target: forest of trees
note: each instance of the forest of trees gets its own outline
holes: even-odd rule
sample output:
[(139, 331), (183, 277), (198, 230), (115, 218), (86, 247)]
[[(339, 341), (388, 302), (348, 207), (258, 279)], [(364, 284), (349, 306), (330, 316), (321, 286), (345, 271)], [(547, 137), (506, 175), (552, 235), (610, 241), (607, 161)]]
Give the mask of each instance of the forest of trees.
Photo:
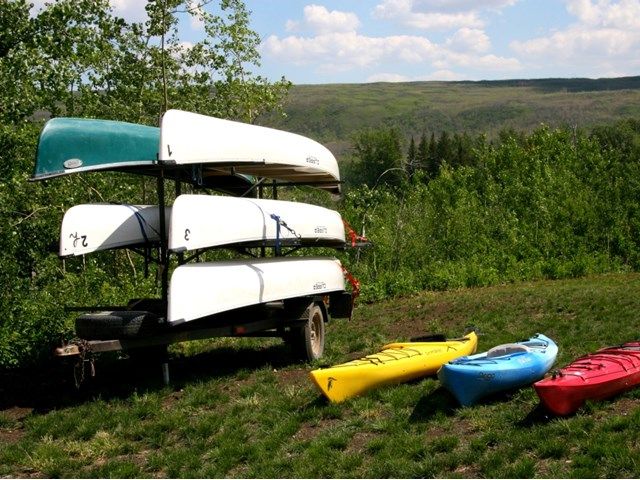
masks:
[(346, 171), (352, 173), (342, 210), (353, 226), (364, 228), (376, 247), (352, 258), (362, 282), (365, 298), (376, 299), (427, 289), (442, 289), (546, 278), (559, 278), (614, 271), (637, 271), (640, 266), (640, 122), (636, 119), (623, 119), (616, 123), (582, 131), (569, 128), (552, 130), (544, 126), (531, 133), (503, 131), (496, 140), (489, 142), (481, 136), (471, 140), (463, 134), (423, 136), (417, 147), (410, 139), (406, 152), (402, 148), (401, 134), (389, 130), (369, 131), (356, 137), (353, 157)]
[[(250, 29), (249, 14), (241, 0), (221, 0), (216, 14), (203, 13), (182, 0), (149, 0), (147, 23), (129, 23), (114, 15), (107, 0), (58, 0), (32, 15), (25, 0), (0, 2), (0, 351), (0, 369), (31, 365), (49, 357), (52, 346), (73, 336), (73, 313), (65, 312), (64, 305), (121, 304), (132, 298), (158, 294), (158, 282), (154, 275), (145, 276), (142, 260), (123, 251), (102, 252), (62, 264), (55, 254), (62, 215), (73, 204), (106, 201), (147, 203), (153, 200), (154, 181), (115, 174), (78, 175), (39, 183), (30, 182), (38, 134), (46, 117), (60, 115), (112, 119), (154, 125), (167, 107), (250, 122), (263, 112), (280, 110), (290, 82), (270, 82), (250, 72), (259, 62), (257, 35)], [(345, 219), (374, 242), (374, 249), (325, 253), (338, 256), (361, 281), (364, 302), (426, 289), (442, 289), (640, 269), (640, 120), (622, 119), (617, 123), (588, 130), (540, 128), (533, 132), (504, 131), (493, 140), (460, 132), (427, 132), (414, 138), (396, 129), (363, 130), (354, 136), (350, 155), (339, 159), (345, 186), (342, 200), (308, 189), (295, 189), (282, 198), (315, 202), (339, 210)], [(206, 39), (187, 50), (181, 46), (178, 28), (179, 15), (196, 15), (205, 25)]]

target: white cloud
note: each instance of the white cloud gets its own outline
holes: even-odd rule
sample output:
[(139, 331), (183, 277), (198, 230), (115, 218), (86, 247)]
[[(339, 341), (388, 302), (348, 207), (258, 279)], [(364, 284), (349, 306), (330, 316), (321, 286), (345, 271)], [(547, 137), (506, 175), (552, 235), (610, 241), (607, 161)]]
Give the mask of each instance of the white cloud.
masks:
[(484, 25), (475, 12), (452, 12), (454, 13), (432, 12), (426, 13), (413, 10), (413, 0), (385, 0), (373, 9), (373, 17), (379, 19), (396, 21), (404, 25), (414, 28), (429, 30), (443, 30), (464, 27), (481, 27)]
[(626, 75), (635, 74), (640, 64), (640, 58), (637, 53), (640, 48), (640, 0), (623, 0), (616, 2), (609, 0), (566, 0), (567, 11), (576, 18), (576, 22), (565, 29), (551, 33), (547, 36), (535, 38), (525, 41), (514, 41), (509, 45), (513, 50), (533, 63), (542, 62), (547, 66), (558, 65), (570, 65), (593, 73), (589, 76), (603, 76), (609, 71), (625, 72)]
[(267, 38), (262, 45), (262, 49), (265, 54), (296, 65), (323, 65), (322, 69), (328, 71), (342, 71), (375, 65), (383, 61), (398, 60), (405, 62), (422, 62), (435, 57), (438, 49), (427, 38), (411, 36), (370, 37), (359, 35), (354, 32), (347, 33), (334, 33), (309, 37), (289, 36), (282, 39), (274, 35)]
[(392, 83), (407, 82), (412, 80), (410, 78), (403, 75), (392, 73), (377, 73), (379, 74), (370, 75), (365, 81), (365, 83), (372, 83), (381, 82)]
[(110, 0), (110, 3), (114, 10), (115, 14), (131, 22), (132, 21), (138, 22), (145, 21), (147, 18), (145, 7), (146, 3), (138, 0)]
[(293, 32), (302, 31), (310, 31), (315, 34), (342, 33), (355, 31), (360, 26), (360, 22), (356, 14), (349, 12), (344, 12), (335, 10), (329, 11), (326, 7), (319, 5), (312, 4), (304, 7), (303, 14), (303, 21), (298, 21), (288, 20), (286, 23), (286, 29)]
[(621, 0), (617, 2), (613, 2), (609, 0), (596, 0), (595, 3), (590, 0), (567, 0), (567, 8), (568, 12), (577, 18), (582, 25), (605, 28), (623, 29), (627, 30), (640, 28), (640, 2), (637, 0)]
[(462, 80), (466, 77), (458, 73), (448, 70), (438, 70), (428, 74), (416, 76), (408, 76), (392, 73), (381, 73), (370, 75), (365, 81), (366, 83), (383, 82), (392, 83), (407, 82), (430, 81), (451, 81)]
[(463, 76), (450, 70), (439, 70), (421, 78), (421, 80), (446, 81), (463, 80), (464, 78)]
[(204, 22), (203, 17), (204, 13), (203, 4), (196, 0), (188, 0), (187, 3), (190, 14), (189, 22), (192, 29), (198, 31), (204, 31)]
[(414, 11), (421, 12), (432, 11), (447, 12), (480, 10), (493, 9), (498, 10), (515, 4), (518, 0), (413, 0), (413, 7)]
[(455, 32), (453, 36), (447, 39), (446, 46), (451, 49), (457, 51), (470, 51), (479, 53), (486, 52), (491, 49), (491, 43), (489, 38), (483, 30), (464, 27)]
[(493, 55), (480, 55), (476, 52), (455, 52), (442, 45), (435, 44), (424, 37), (410, 36), (368, 37), (351, 32), (342, 34), (338, 33), (311, 37), (289, 36), (282, 39), (274, 35), (267, 38), (261, 46), (263, 54), (285, 62), (297, 65), (316, 65), (319, 72), (337, 72), (369, 67), (392, 62), (406, 64), (410, 66), (421, 65), (431, 66), (439, 70), (449, 69), (453, 66), (460, 66), (493, 70), (516, 70), (520, 68), (520, 64), (516, 59), (500, 57)]
[[(315, 25), (315, 35), (306, 36), (295, 34), (282, 37), (271, 35), (263, 41), (260, 48), (263, 57), (298, 66), (311, 66), (316, 73), (334, 73), (365, 69), (373, 69), (386, 64), (386, 71), (370, 75), (368, 81), (407, 81), (407, 76), (389, 72), (390, 68), (432, 70), (444, 79), (461, 78), (453, 72), (458, 67), (494, 71), (515, 71), (521, 68), (519, 60), (488, 54), (492, 44), (485, 32), (481, 29), (465, 27), (459, 29), (442, 44), (435, 43), (426, 37), (417, 35), (394, 35), (379, 37), (361, 35), (356, 30), (360, 23), (342, 12), (334, 11), (330, 12), (324, 8), (311, 5), (305, 8), (304, 19), (299, 22), (290, 20), (286, 27), (291, 31), (306, 25), (305, 30), (310, 30), (309, 25)], [(410, 0), (386, 0), (398, 4), (410, 2)]]
[(373, 14), (374, 18), (394, 21), (409, 27), (428, 30), (445, 30), (457, 28), (482, 28), (486, 23), (480, 18), (480, 13), (485, 10), (492, 10), (496, 11), (515, 4), (517, 0), (384, 0), (374, 7)]
[[(147, 17), (145, 8), (146, 2), (138, 0), (108, 0), (115, 14), (131, 22), (133, 21), (138, 22), (144, 21)], [(32, 0), (33, 7), (31, 9), (31, 14), (34, 15), (42, 9), (45, 5), (45, 3), (52, 3), (52, 0)]]

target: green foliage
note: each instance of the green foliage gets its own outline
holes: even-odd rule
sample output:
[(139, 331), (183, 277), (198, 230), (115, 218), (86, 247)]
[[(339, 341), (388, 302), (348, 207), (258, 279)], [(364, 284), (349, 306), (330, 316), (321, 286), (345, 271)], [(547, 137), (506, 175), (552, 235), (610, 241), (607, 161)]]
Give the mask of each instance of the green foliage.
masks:
[[(58, 0), (42, 8), (36, 17), (29, 17), (29, 4), (21, 0), (10, 0), (0, 4), (2, 22), (7, 24), (0, 40), (0, 120), (11, 123), (25, 119), (42, 110), (53, 116), (61, 115), (106, 118), (155, 125), (166, 108), (179, 108), (222, 117), (251, 121), (258, 115), (278, 108), (290, 85), (285, 79), (272, 83), (250, 71), (251, 66), (259, 65), (259, 36), (249, 28), (249, 13), (241, 0), (221, 1), (217, 14), (208, 13), (182, 0), (151, 0), (147, 6), (148, 20), (144, 23), (129, 23), (113, 15), (108, 0)], [(191, 48), (184, 48), (179, 35), (178, 20), (181, 15), (193, 16), (202, 22), (206, 37)]]
[(622, 117), (640, 115), (640, 76), (614, 79), (548, 79), (468, 82), (421, 82), (319, 85), (297, 85), (292, 88), (286, 104), (286, 117), (267, 116), (263, 122), (271, 126), (308, 135), (334, 145), (340, 154), (348, 149), (349, 141), (358, 131), (383, 127), (399, 129), (408, 141), (412, 135), (417, 140), (423, 132), (468, 132), (472, 135), (485, 134), (493, 140), (504, 128), (531, 132), (543, 123), (553, 128), (568, 126), (587, 129), (597, 125), (614, 123)]
[[(115, 201), (146, 204), (155, 202), (153, 181), (110, 174), (84, 175), (36, 184), (28, 182), (41, 123), (37, 119), (50, 115), (87, 116), (154, 124), (167, 106), (246, 121), (269, 119), (271, 125), (336, 140), (353, 136), (353, 154), (342, 168), (348, 191), (340, 208), (344, 218), (374, 241), (374, 249), (340, 254), (361, 281), (365, 301), (430, 289), (441, 290), (542, 278), (560, 278), (640, 268), (640, 161), (640, 124), (636, 119), (599, 127), (587, 134), (576, 128), (555, 130), (542, 127), (530, 134), (514, 131), (551, 119), (551, 125), (583, 125), (611, 117), (611, 108), (633, 105), (639, 91), (633, 78), (616, 83), (632, 90), (591, 93), (600, 100), (587, 116), (577, 117), (586, 96), (569, 97), (565, 90), (599, 89), (591, 82), (529, 82), (520, 85), (472, 83), (398, 85), (391, 95), (383, 85), (341, 86), (340, 94), (318, 107), (317, 89), (335, 93), (331, 86), (301, 88), (288, 105), (289, 119), (276, 119), (263, 114), (279, 108), (290, 84), (284, 79), (273, 84), (250, 71), (259, 61), (259, 38), (249, 27), (249, 13), (241, 0), (222, 0), (216, 13), (205, 13), (188, 1), (152, 0), (147, 3), (148, 21), (130, 24), (114, 15), (107, 0), (57, 0), (32, 16), (25, 0), (0, 2), (0, 254), (0, 368), (22, 366), (48, 355), (50, 345), (72, 334), (71, 315), (64, 312), (63, 305), (122, 304), (132, 297), (158, 295), (156, 278), (144, 275), (144, 262), (123, 252), (105, 252), (60, 264), (54, 253), (61, 217), (68, 207), (82, 202)], [(204, 25), (205, 39), (186, 50), (181, 43), (178, 28), (180, 15), (194, 16)], [(298, 188), (286, 198), (333, 206), (327, 195)], [(491, 135), (497, 142), (489, 143), (481, 136), (454, 132), (462, 127)], [(371, 99), (385, 92), (391, 96), (391, 106)], [(412, 139), (407, 152), (403, 139), (422, 131), (418, 144)], [(525, 462), (514, 470), (512, 475), (525, 475), (531, 466)], [(542, 95), (545, 101), (534, 108), (528, 104)], [(361, 339), (353, 339), (353, 348), (363, 345)]]
[(349, 258), (362, 283), (364, 298), (377, 299), (429, 289), (446, 289), (543, 278), (564, 278), (606, 271), (637, 270), (640, 266), (640, 210), (637, 204), (640, 193), (640, 164), (633, 150), (639, 134), (628, 130), (633, 123), (624, 122), (609, 128), (606, 138), (599, 129), (590, 136), (579, 132), (542, 128), (528, 136), (516, 138), (506, 136), (499, 145), (486, 144), (474, 147), (472, 162), (454, 167), (444, 164), (435, 178), (416, 175), (396, 193), (380, 185), (373, 189), (366, 185), (347, 192), (342, 213), (353, 226), (364, 228), (376, 247)]
[[(73, 314), (64, 312), (64, 305), (121, 305), (131, 298), (158, 295), (156, 278), (146, 275), (143, 260), (122, 251), (100, 253), (84, 259), (70, 259), (63, 264), (55, 257), (62, 214), (74, 204), (96, 202), (156, 203), (154, 180), (107, 173), (85, 175), (37, 183), (27, 181), (33, 167), (41, 118), (60, 115), (113, 119), (155, 125), (166, 107), (185, 109), (215, 116), (252, 121), (259, 113), (278, 109), (290, 85), (287, 80), (272, 83), (250, 71), (259, 63), (259, 36), (249, 28), (250, 14), (241, 0), (223, 0), (215, 13), (206, 13), (189, 2), (177, 0), (153, 0), (147, 3), (147, 22), (130, 24), (114, 15), (108, 0), (58, 0), (44, 5), (35, 15), (30, 15), (30, 4), (23, 0), (0, 1), (0, 221), (0, 368), (24, 366), (50, 356), (51, 346), (73, 335), (71, 324)], [(178, 19), (185, 15), (197, 17), (205, 29), (204, 39), (187, 50), (180, 42)]]
[(373, 189), (380, 183), (387, 185), (399, 185), (406, 174), (402, 164), (402, 153), (400, 133), (394, 129), (365, 130), (354, 137), (354, 159), (346, 166), (344, 176), (349, 179), (350, 185), (367, 185)]

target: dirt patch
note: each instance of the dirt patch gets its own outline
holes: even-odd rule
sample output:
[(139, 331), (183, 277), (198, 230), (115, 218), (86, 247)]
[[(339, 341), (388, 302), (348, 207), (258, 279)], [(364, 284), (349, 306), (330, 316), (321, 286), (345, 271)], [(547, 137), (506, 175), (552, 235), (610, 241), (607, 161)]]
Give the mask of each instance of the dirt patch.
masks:
[(348, 445), (347, 449), (347, 453), (362, 453), (371, 440), (376, 437), (376, 434), (369, 432), (357, 432), (351, 439)]
[(308, 370), (304, 369), (295, 369), (291, 370), (282, 370), (277, 372), (277, 380), (279, 385), (282, 386), (300, 385), (308, 383)]
[(476, 465), (472, 464), (465, 464), (463, 465), (459, 465), (453, 472), (462, 478), (480, 478), (480, 469)]
[(174, 407), (176, 403), (178, 403), (183, 396), (183, 390), (181, 389), (171, 393), (163, 398), (161, 408), (164, 410), (170, 410)]
[(295, 441), (309, 441), (314, 439), (321, 433), (330, 429), (338, 425), (341, 421), (338, 419), (328, 419), (323, 421), (320, 423), (306, 423), (301, 426), (298, 431), (293, 435), (292, 439)]
[(616, 400), (614, 406), (613, 404), (613, 409), (614, 413), (620, 415), (625, 416), (631, 413), (637, 409), (640, 403), (638, 399), (628, 398), (621, 398)]
[(430, 334), (441, 333), (455, 336), (467, 319), (457, 317), (453, 303), (445, 298), (439, 298), (443, 295), (427, 292), (409, 297), (390, 300), (375, 305), (376, 312), (366, 312), (375, 318), (380, 319), (380, 326), (386, 337), (392, 339), (409, 339), (413, 337), (422, 336)]
[(24, 429), (0, 429), (0, 444), (13, 444), (19, 442), (25, 435)]
[(14, 422), (20, 422), (29, 415), (33, 412), (33, 408), (27, 407), (21, 407), (15, 406), (4, 410), (0, 410), (0, 414), (6, 418)]
[(17, 406), (0, 411), (0, 415), (1, 415), (10, 422), (15, 424), (4, 428), (0, 428), (0, 443), (9, 444), (13, 444), (18, 442), (25, 436), (25, 432), (22, 426), (22, 421), (33, 412), (33, 408), (19, 407)]
[(242, 379), (236, 379), (225, 382), (220, 386), (221, 391), (227, 394), (232, 398), (238, 398), (240, 392), (243, 387), (252, 383), (256, 380), (252, 377)]

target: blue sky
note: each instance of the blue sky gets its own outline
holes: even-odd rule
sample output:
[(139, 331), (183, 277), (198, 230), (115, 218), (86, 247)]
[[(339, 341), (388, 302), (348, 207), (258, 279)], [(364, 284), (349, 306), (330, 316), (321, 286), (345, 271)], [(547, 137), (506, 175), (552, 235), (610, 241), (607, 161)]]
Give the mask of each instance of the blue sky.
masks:
[[(251, 14), (251, 26), (261, 37), (262, 67), (256, 72), (272, 80), (284, 76), (296, 84), (315, 83), (358, 83), (378, 81), (463, 80), (564, 77), (584, 77), (595, 78), (640, 75), (640, 0), (276, 0), (244, 0)], [(130, 20), (140, 20), (144, 12), (144, 0), (111, 0), (115, 12)], [(185, 42), (198, 40), (198, 27), (185, 22), (182, 28)]]
[(640, 0), (354, 0), (309, 2), (293, 0), (270, 1), (249, 0), (247, 5), (253, 12), (253, 27), (261, 36), (264, 73), (271, 79), (283, 74), (295, 83), (314, 83), (437, 80), (467, 80), (560, 77), (603, 77), (639, 75), (640, 67)]

